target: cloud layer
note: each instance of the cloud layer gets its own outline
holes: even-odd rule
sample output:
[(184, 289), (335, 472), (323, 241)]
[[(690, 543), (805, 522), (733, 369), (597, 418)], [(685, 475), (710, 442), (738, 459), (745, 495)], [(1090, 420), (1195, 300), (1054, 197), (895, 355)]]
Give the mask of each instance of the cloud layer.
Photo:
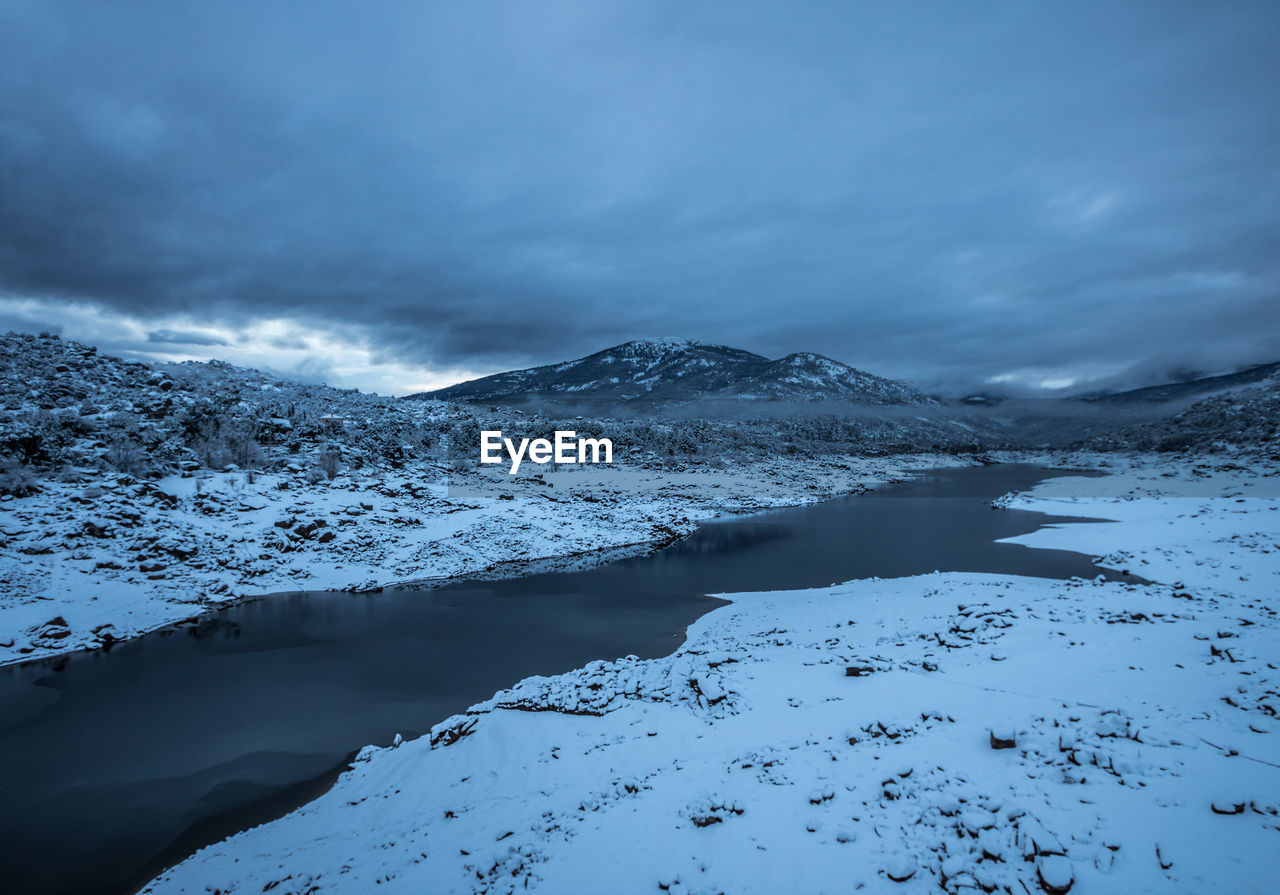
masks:
[[(1280, 70), (1272, 39), (1280, 22), (1276, 4), (973, 4), (353, 3), (14, 2), (0, 11), (0, 289), (32, 316), (67, 322), (88, 307), (140, 328), (139, 346), (214, 356), (228, 337), (277, 368), (290, 350), (241, 338), (255, 327), (299, 344), (318, 332), (337, 353), (356, 351), (371, 365), (416, 371), (380, 390), (403, 390), (411, 379), (553, 361), (637, 337), (679, 334), (772, 354), (811, 349), (880, 373), (930, 383), (1057, 382), (1172, 365), (1211, 367), (1280, 356), (1280, 121), (1272, 95)], [(348, 380), (372, 388), (386, 374), (354, 370)]]

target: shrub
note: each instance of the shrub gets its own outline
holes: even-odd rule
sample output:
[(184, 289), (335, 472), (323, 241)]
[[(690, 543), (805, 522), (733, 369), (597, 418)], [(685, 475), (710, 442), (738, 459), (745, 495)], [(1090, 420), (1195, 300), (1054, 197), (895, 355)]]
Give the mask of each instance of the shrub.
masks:
[(0, 494), (8, 494), (20, 497), (34, 494), (40, 490), (35, 476), (26, 465), (14, 460), (7, 460), (0, 464)]
[(333, 480), (338, 473), (341, 463), (341, 453), (336, 447), (330, 446), (322, 450), (317, 459), (317, 467), (329, 480)]

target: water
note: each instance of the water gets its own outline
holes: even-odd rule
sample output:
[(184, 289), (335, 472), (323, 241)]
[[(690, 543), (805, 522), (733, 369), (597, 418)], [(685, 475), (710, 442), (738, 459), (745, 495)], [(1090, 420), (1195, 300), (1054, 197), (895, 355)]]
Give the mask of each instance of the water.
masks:
[(156, 632), (111, 650), (0, 670), (0, 890), (12, 893), (132, 892), (161, 869), (201, 846), (281, 814), (322, 792), (360, 746), (423, 734), (436, 722), (532, 674), (560, 673), (599, 658), (665, 655), (678, 646), (688, 623), (720, 604), (704, 594), (821, 586), (858, 577), (890, 577), (944, 570), (1088, 578), (1100, 573), (1084, 555), (992, 543), (1058, 520), (1037, 513), (990, 509), (989, 500), (1057, 473), (1012, 465), (933, 472), (865, 496), (708, 524), (687, 540), (655, 553), (577, 572), (546, 573), (493, 582), (461, 582), (431, 590), (396, 590), (374, 595), (327, 593), (281, 595), (223, 610), (193, 624)]

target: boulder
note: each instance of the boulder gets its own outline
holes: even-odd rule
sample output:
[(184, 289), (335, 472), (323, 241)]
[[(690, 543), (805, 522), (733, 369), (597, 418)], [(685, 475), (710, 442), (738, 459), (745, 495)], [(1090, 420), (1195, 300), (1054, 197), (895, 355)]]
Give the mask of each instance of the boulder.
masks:
[(989, 729), (989, 739), (991, 748), (996, 750), (1003, 749), (1007, 749), (1016, 747), (1016, 732), (1010, 727), (1001, 727)]
[(1072, 888), (1074, 881), (1074, 872), (1070, 860), (1061, 855), (1050, 855), (1039, 858), (1036, 863), (1038, 879), (1043, 890), (1051, 895), (1064, 895)]
[(894, 882), (905, 882), (916, 874), (918, 867), (916, 860), (907, 851), (900, 851), (889, 855), (884, 868), (886, 876)]
[(89, 518), (84, 523), (84, 529), (85, 533), (94, 538), (108, 538), (110, 529), (109, 523), (100, 518)]
[(1220, 795), (1212, 800), (1211, 809), (1215, 815), (1236, 815), (1244, 812), (1247, 802), (1244, 797), (1237, 795)]

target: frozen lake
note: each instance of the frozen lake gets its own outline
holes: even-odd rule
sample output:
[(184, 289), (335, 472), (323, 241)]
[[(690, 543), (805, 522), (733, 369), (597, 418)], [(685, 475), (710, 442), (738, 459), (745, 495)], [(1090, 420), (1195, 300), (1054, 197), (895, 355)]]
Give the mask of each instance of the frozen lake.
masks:
[(1059, 520), (1037, 513), (991, 509), (990, 500), (1059, 473), (1021, 465), (935, 471), (867, 495), (707, 524), (687, 540), (657, 552), (578, 572), (545, 573), (492, 582), (466, 581), (426, 590), (280, 595), (234, 607), (119, 645), (114, 650), (0, 669), (0, 884), (4, 892), (81, 893), (133, 891), (162, 868), (211, 841), (282, 814), (324, 789), (359, 747), (425, 733), (434, 723), (532, 674), (557, 674), (599, 658), (666, 655), (680, 643), (687, 623), (719, 604), (704, 594), (823, 586), (853, 578), (902, 576), (939, 570), (1088, 578), (1101, 572), (1083, 555), (993, 543)]

